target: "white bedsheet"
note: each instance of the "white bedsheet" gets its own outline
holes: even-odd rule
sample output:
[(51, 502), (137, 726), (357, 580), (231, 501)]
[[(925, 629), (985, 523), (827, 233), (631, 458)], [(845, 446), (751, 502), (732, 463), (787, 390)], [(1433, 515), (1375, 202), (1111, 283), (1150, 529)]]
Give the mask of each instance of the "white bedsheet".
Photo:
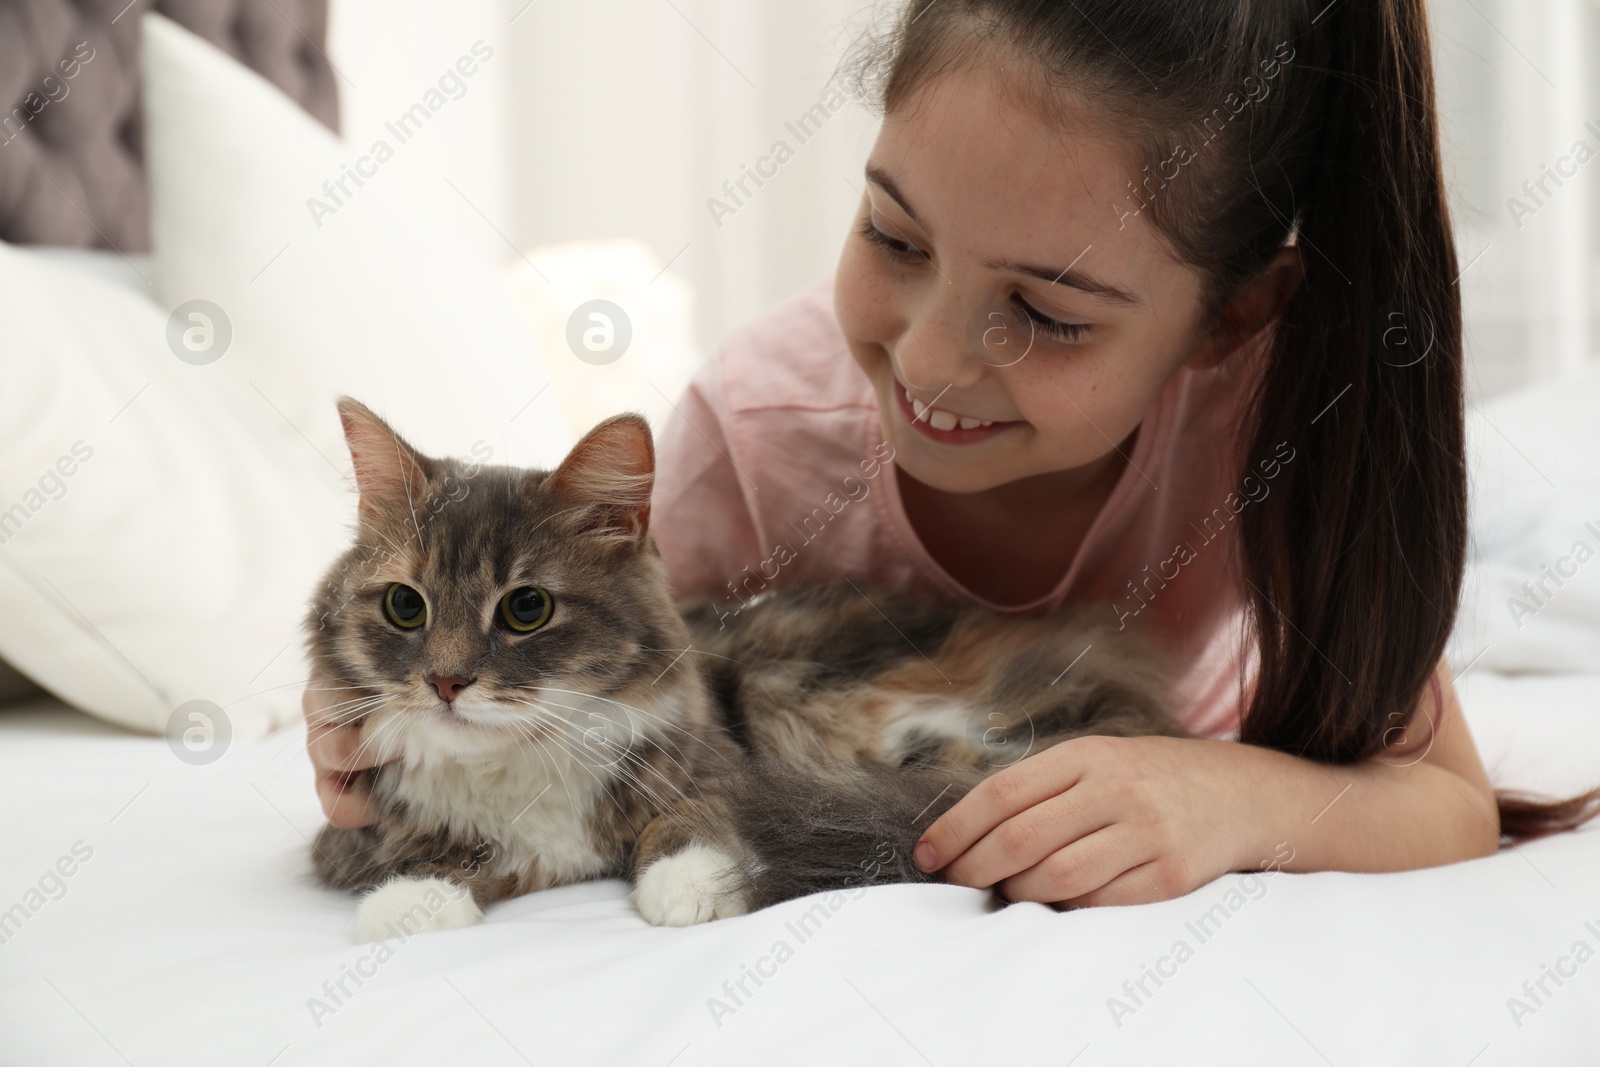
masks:
[[(829, 912), (820, 896), (692, 929), (651, 929), (631, 911), (620, 880), (568, 887), (497, 905), (481, 927), (388, 943), (391, 956), (352, 942), (353, 902), (311, 883), (305, 841), (322, 822), (298, 730), (236, 746), (210, 767), (183, 764), (161, 739), (134, 737), (48, 702), (0, 712), (0, 810), (6, 811), (0, 910), (22, 902), (28, 918), (0, 944), (0, 1063), (81, 1065), (522, 1063), (693, 1064), (1207, 1064), (1594, 1064), (1600, 1057), (1600, 961), (1563, 959), (1579, 941), (1600, 951), (1600, 832), (1578, 832), (1451, 868), (1384, 876), (1275, 874), (1253, 884), (1233, 875), (1179, 900), (1142, 907), (1059, 913), (1031, 903), (990, 912), (980, 892), (942, 885), (877, 887)], [(1477, 673), (1461, 682), (1473, 728), (1498, 784), (1565, 790), (1600, 775), (1600, 677), (1507, 678)], [(52, 899), (25, 895), (76, 843), (91, 852)], [(1573, 974), (1535, 1005), (1522, 987), (1556, 965)], [(1169, 974), (1136, 1003), (1123, 987), (1157, 964)], [(736, 1003), (723, 986), (757, 967), (770, 974)], [(354, 970), (371, 973), (338, 1000), (323, 988)], [(1183, 940), (1193, 955), (1161, 962)], [(1512, 1015), (1512, 996), (1534, 1010)]]

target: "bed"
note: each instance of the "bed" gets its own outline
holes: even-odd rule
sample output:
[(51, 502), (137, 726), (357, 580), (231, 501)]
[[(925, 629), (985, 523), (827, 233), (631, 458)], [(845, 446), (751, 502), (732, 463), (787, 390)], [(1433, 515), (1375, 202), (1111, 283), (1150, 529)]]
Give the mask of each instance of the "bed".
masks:
[[(312, 884), (305, 853), (321, 820), (299, 729), (287, 729), (199, 768), (175, 760), (164, 739), (132, 736), (44, 699), (0, 712), (0, 784), (9, 818), (0, 905), (13, 908), (0, 950), (0, 1061), (17, 1064), (584, 1063), (660, 1065), (774, 1063), (1225, 1064), (1456, 1065), (1593, 1063), (1600, 966), (1576, 957), (1600, 949), (1600, 833), (1585, 830), (1453, 867), (1391, 875), (1234, 875), (1166, 904), (1062, 913), (1029, 903), (992, 911), (981, 892), (943, 885), (876, 887), (853, 898), (806, 897), (750, 916), (682, 929), (648, 927), (633, 911), (615, 879), (542, 892), (496, 906), (479, 928), (365, 945), (352, 943), (353, 902)], [(1473, 674), (1463, 679), (1465, 708), (1500, 783), (1579, 785), (1600, 763), (1600, 677)], [(63, 869), (25, 919), (14, 918), (26, 888)]]
[[(582, 274), (592, 249), (558, 261), (528, 256), (504, 288), (440, 239), (391, 244), (392, 210), (411, 210), (400, 166), (306, 239), (271, 213), (284, 188), (302, 197), (350, 156), (323, 128), (337, 116), (318, 3), (163, 3), (141, 39), (166, 57), (136, 108), (137, 20), (148, 5), (0, 1), (0, 46), (0, 87), (21, 100), (82, 39), (101, 45), (77, 96), (39, 106), (51, 152), (0, 154), (0, 422), (9, 428), (0, 489), (18, 499), (84, 426), (98, 451), (16, 530), (0, 526), (0, 654), (55, 695), (0, 679), (0, 790), (0, 1064), (638, 1063), (1215, 1064), (1594, 1064), (1600, 994), (1600, 828), (1525, 844), (1476, 862), (1397, 875), (1230, 875), (1177, 901), (1063, 914), (1031, 903), (997, 910), (983, 893), (952, 886), (895, 886), (813, 897), (701, 927), (651, 928), (634, 913), (617, 879), (572, 886), (499, 904), (477, 928), (356, 944), (353, 901), (312, 881), (307, 842), (322, 824), (298, 715), (298, 607), (351, 517), (335, 427), (320, 420), (328, 393), (353, 381), (420, 426), (435, 391), (417, 389), (442, 338), (493, 355), (464, 370), (463, 421), (419, 430), (430, 451), (484, 445), (524, 463), (559, 453), (588, 415), (560, 369), (524, 379), (535, 355), (504, 295), (542, 286), (656, 283), (653, 265)], [(1522, 584), (1600, 522), (1599, 372), (1509, 398), (1474, 414), (1474, 569), (1451, 657), (1471, 725), (1497, 786), (1561, 793), (1600, 779), (1600, 565), (1517, 613)], [(472, 314), (384, 334), (380, 363), (356, 360), (329, 307), (379, 332), (403, 285), (449, 285)], [(168, 313), (192, 296), (196, 284), (229, 313), (242, 350), (198, 369), (162, 336)], [(208, 696), (230, 734), (198, 751), (171, 724), (196, 694)], [(115, 582), (142, 566), (149, 598), (130, 614)], [(641, 296), (616, 296), (640, 311), (635, 334), (659, 353)], [(165, 464), (178, 473), (141, 496), (127, 491)], [(257, 72), (236, 71), (197, 42), (210, 41)], [(250, 471), (250, 497), (232, 493), (240, 469)], [(41, 396), (71, 403), (46, 419)], [(651, 389), (675, 395), (665, 371)]]

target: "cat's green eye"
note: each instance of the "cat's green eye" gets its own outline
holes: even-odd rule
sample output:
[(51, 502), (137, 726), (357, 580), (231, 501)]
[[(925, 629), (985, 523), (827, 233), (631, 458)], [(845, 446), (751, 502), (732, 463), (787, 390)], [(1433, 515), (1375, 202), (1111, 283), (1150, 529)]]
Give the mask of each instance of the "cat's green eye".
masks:
[(420, 593), (414, 589), (401, 583), (393, 583), (388, 587), (384, 599), (384, 611), (390, 621), (403, 629), (412, 630), (423, 626), (426, 620), (426, 604)]
[(545, 624), (553, 612), (553, 600), (546, 590), (533, 586), (525, 586), (511, 590), (500, 600), (499, 611), (501, 619), (509, 629), (519, 633), (532, 632)]

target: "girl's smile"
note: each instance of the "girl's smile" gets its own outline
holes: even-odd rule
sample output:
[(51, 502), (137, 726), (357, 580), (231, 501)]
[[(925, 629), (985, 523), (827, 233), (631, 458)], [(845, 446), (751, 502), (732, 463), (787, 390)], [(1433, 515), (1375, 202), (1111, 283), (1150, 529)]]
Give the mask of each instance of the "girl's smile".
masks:
[(896, 399), (896, 409), (909, 425), (934, 441), (954, 445), (969, 445), (985, 441), (1023, 424), (1023, 420), (994, 420), (958, 413), (914, 397), (906, 385), (895, 378), (893, 393)]

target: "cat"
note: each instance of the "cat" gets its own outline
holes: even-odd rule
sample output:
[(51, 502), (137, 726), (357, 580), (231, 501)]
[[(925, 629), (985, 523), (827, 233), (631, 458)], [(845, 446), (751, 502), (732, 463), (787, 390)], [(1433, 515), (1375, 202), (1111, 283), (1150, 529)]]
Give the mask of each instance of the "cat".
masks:
[(360, 829), (323, 828), (313, 846), (313, 867), (326, 885), (364, 893), (356, 918), (359, 939), (472, 925), (495, 900), (589, 879), (626, 876), (637, 911), (653, 925), (682, 925), (734, 916), (820, 890), (934, 879), (909, 861), (918, 834), (982, 779), (1044, 747), (1081, 734), (1183, 734), (1170, 715), (1157, 659), (1131, 635), (1091, 621), (1083, 609), (1030, 618), (1005, 617), (849, 581), (766, 591), (747, 603), (732, 626), (710, 597), (674, 599), (649, 524), (655, 446), (644, 418), (620, 414), (591, 429), (553, 471), (472, 464), (422, 455), (363, 404), (341, 397), (339, 410), (359, 492), (357, 535), (314, 596), (306, 626), (315, 686), (333, 691), (330, 721), (363, 723), (363, 743), (396, 760), (365, 772), (377, 822)]

